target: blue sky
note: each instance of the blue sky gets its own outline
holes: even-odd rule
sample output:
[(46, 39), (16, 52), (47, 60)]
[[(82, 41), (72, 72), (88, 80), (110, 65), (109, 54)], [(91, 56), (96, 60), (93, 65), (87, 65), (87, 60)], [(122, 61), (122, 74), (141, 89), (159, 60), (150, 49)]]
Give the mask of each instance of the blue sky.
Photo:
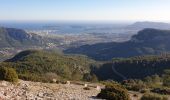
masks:
[(0, 20), (94, 20), (99, 21), (97, 20), (104, 21), (141, 21), (145, 20), (150, 21), (170, 21), (170, 0), (0, 0)]

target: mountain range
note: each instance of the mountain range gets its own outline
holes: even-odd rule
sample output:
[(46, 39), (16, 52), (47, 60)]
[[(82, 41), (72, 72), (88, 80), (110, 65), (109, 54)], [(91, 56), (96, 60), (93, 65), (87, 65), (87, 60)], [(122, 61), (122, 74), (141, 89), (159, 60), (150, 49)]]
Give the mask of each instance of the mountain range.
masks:
[(45, 45), (44, 40), (41, 36), (34, 34), (29, 34), (24, 31), (25, 30), (10, 28), (0, 28), (0, 46), (1, 48), (8, 47), (21, 47), (36, 46), (40, 46)]
[[(133, 24), (126, 27), (133, 28), (142, 29), (143, 29), (136, 34), (132, 36), (132, 37), (129, 41), (121, 42), (98, 43), (97, 44), (89, 45), (84, 45), (77, 47), (78, 46), (72, 47), (67, 47), (67, 49), (63, 51), (65, 52), (63, 53), (76, 54), (81, 54), (86, 55), (94, 59), (99, 60), (110, 60), (115, 57), (130, 57), (135, 56), (146, 55), (159, 54), (165, 52), (169, 52), (170, 48), (168, 44), (170, 41), (170, 31), (166, 30), (161, 30), (162, 28), (167, 29), (170, 27), (169, 23), (148, 22), (137, 22)], [(38, 48), (36, 47), (46, 48), (50, 46), (57, 47), (57, 46), (60, 42), (61, 41), (53, 38), (51, 38), (43, 37), (39, 35), (32, 33), (28, 33), (21, 29), (9, 28), (5, 28), (1, 27), (0, 30), (0, 48), (2, 52), (2, 56), (4, 53), (2, 48), (25, 48), (23, 49), (34, 47)], [(144, 29), (146, 27), (153, 27)], [(154, 28), (159, 28), (157, 29), (152, 29)]]
[[(19, 78), (26, 80), (39, 81), (46, 81), (47, 77), (51, 78), (51, 77), (64, 79), (79, 80), (91, 80), (97, 76), (99, 80), (105, 80), (112, 79), (116, 80), (121, 81), (125, 78), (127, 79), (134, 78), (141, 79), (154, 74), (162, 75), (162, 74), (165, 69), (169, 69), (170, 60), (170, 56), (168, 54), (170, 50), (170, 45), (169, 47), (170, 39), (170, 31), (168, 30), (155, 29), (151, 28), (147, 28), (140, 31), (136, 34), (132, 36), (132, 37), (129, 41), (121, 42), (99, 43), (91, 45), (85, 45), (78, 47), (71, 48), (64, 50), (65, 53), (72, 54), (82, 54), (87, 56), (60, 54), (52, 51), (30, 50), (23, 51), (19, 53), (12, 58), (7, 60), (0, 64), (2, 66), (8, 66), (12, 67), (16, 70), (19, 75)], [(29, 47), (36, 46), (38, 47), (45, 46), (49, 43), (58, 43), (48, 38), (42, 37), (38, 35), (30, 33), (26, 33), (25, 31), (19, 29), (7, 28), (0, 28), (0, 44), (1, 48), (6, 48), (15, 47), (13, 48), (22, 47)], [(108, 62), (98, 62), (94, 60), (106, 61)], [(145, 55), (156, 55), (154, 56), (143, 56)], [(94, 59), (96, 60), (89, 59), (89, 57)]]
[(126, 26), (127, 29), (140, 30), (147, 28), (152, 28), (156, 29), (169, 30), (170, 28), (170, 24), (169, 23), (159, 22), (155, 22), (145, 21), (143, 22), (136, 22), (130, 25)]
[(70, 48), (64, 51), (65, 53), (74, 54), (81, 54), (86, 55), (94, 59), (99, 60), (110, 60), (113, 58), (130, 57), (134, 56), (147, 55), (153, 55), (157, 54), (166, 53), (170, 51), (170, 45), (169, 47), (170, 39), (170, 31), (168, 30), (163, 30), (147, 28), (148, 29), (144, 29), (138, 32), (138, 34), (132, 36), (131, 40), (119, 43), (119, 42), (101, 43), (96, 44), (92, 45), (85, 45), (78, 47), (74, 48)]

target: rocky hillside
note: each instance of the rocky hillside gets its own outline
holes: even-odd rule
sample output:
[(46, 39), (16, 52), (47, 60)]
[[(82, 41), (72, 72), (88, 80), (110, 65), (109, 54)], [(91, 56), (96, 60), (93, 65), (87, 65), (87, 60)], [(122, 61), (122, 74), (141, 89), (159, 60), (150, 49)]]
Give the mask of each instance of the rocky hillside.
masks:
[(29, 34), (24, 31), (20, 29), (8, 28), (0, 28), (0, 46), (1, 48), (10, 47), (23, 47), (36, 46), (40, 46), (45, 44), (43, 39), (42, 37), (35, 34)]
[(92, 45), (86, 45), (75, 48), (71, 48), (64, 51), (66, 53), (79, 54), (83, 54), (88, 56), (94, 59), (99, 60), (111, 60), (112, 58), (119, 57), (129, 57), (142, 55), (146, 55), (159, 54), (163, 52), (169, 52), (170, 50), (170, 45), (169, 47), (170, 39), (170, 31), (168, 30), (149, 29), (145, 29), (141, 31), (139, 31), (137, 35), (132, 36), (132, 39), (128, 41), (120, 43), (113, 42), (111, 43), (100, 43)]
[(50, 48), (58, 49), (58, 47), (56, 47), (60, 44), (60, 40), (58, 39), (51, 38), (47, 37), (43, 37), (39, 35), (32, 33), (28, 33), (23, 30), (19, 29), (11, 28), (6, 28), (0, 27), (0, 61), (2, 61), (13, 56), (17, 53), (24, 50), (31, 49), (52, 49)]

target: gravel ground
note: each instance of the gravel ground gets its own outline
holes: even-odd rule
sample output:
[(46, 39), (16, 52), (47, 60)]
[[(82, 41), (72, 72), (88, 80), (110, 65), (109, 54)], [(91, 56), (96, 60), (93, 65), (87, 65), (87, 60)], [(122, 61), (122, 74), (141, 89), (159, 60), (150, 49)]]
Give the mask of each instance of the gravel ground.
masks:
[(0, 84), (0, 100), (98, 100), (94, 98), (94, 97), (101, 91), (95, 88), (91, 87), (90, 86), (90, 90), (86, 90), (82, 89), (85, 87), (82, 85), (77, 85), (73, 84), (67, 85), (69, 84), (64, 84), (46, 83), (34, 82), (24, 81), (20, 80), (18, 84), (14, 85), (10, 83), (5, 81), (1, 81)]

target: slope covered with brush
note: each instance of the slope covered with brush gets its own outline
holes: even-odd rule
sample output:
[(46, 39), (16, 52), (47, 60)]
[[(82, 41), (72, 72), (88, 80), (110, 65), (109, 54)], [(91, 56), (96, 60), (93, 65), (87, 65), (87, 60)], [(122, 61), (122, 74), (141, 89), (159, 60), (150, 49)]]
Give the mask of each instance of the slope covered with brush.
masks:
[(17, 73), (19, 74), (19, 78), (25, 79), (27, 80), (40, 81), (44, 80), (45, 81), (55, 79), (62, 79), (81, 80), (87, 80), (85, 79), (92, 76), (90, 68), (93, 66), (95, 66), (95, 61), (92, 60), (87, 58), (88, 57), (83, 56), (65, 55), (54, 52), (45, 51), (37, 50), (29, 50), (21, 52), (15, 56), (11, 59), (7, 60), (8, 61), (1, 63), (4, 64), (11, 64), (9, 65), (16, 69)]

